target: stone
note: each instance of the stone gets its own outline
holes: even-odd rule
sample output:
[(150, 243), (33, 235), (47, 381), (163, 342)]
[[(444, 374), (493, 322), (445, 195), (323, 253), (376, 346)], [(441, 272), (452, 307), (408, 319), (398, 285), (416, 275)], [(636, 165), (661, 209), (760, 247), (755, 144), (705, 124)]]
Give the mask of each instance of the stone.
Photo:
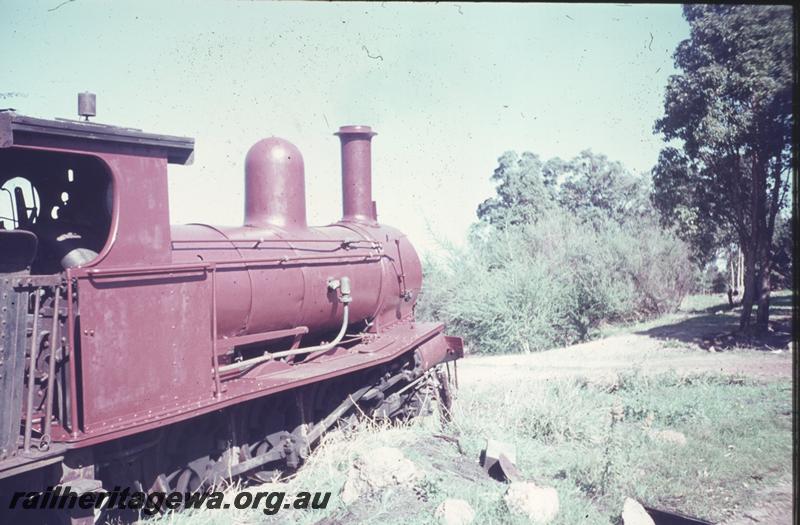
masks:
[[(499, 468), (499, 472), (495, 476), (499, 476), (501, 481), (508, 481), (512, 482), (523, 481), (523, 478), (520, 472), (516, 466), (505, 454), (501, 454), (495, 466), (495, 469)], [(491, 471), (489, 475), (492, 475)]]
[(435, 512), (435, 516), (438, 522), (442, 525), (467, 525), (473, 522), (475, 517), (475, 513), (470, 504), (466, 501), (462, 499), (448, 498), (441, 503), (437, 508)]
[(654, 521), (641, 504), (637, 501), (631, 498), (626, 498), (623, 506), (622, 519), (624, 525), (655, 525)]
[(683, 446), (687, 444), (687, 437), (681, 432), (667, 429), (669, 430), (652, 430), (649, 432), (649, 436), (652, 440), (674, 445)]
[(548, 524), (558, 515), (559, 505), (558, 491), (551, 487), (540, 487), (532, 482), (512, 482), (504, 497), (506, 505), (511, 513), (523, 516), (535, 524)]
[(351, 503), (363, 495), (375, 493), (392, 486), (403, 485), (410, 485), (424, 476), (423, 472), (411, 461), (407, 459), (399, 449), (388, 447), (379, 447), (361, 456), (350, 469), (341, 493), (342, 501), (347, 504)]
[(482, 451), (480, 461), (483, 468), (491, 477), (499, 481), (519, 481), (522, 479), (520, 474), (515, 465), (516, 461), (516, 450), (514, 446), (510, 444), (488, 438), (486, 448)]
[(491, 460), (497, 461), (502, 453), (513, 463), (516, 463), (516, 449), (514, 445), (504, 442), (492, 439), (487, 439), (487, 444), (484, 451), (487, 464)]

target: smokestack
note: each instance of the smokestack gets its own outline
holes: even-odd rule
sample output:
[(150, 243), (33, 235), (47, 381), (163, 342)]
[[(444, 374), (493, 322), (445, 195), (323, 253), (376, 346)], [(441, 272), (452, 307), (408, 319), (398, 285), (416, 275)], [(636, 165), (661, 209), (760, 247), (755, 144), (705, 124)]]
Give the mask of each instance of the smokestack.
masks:
[(335, 134), (341, 139), (342, 173), (343, 212), (343, 221), (352, 221), (373, 222), (377, 220), (371, 189), (371, 138), (377, 134), (368, 126), (353, 125), (340, 127), (339, 131)]
[(246, 226), (276, 226), (286, 229), (300, 229), (307, 228), (304, 175), (304, 162), (301, 153), (292, 143), (278, 137), (271, 137), (262, 140), (253, 145), (248, 152), (245, 161), (245, 216), (244, 221)]

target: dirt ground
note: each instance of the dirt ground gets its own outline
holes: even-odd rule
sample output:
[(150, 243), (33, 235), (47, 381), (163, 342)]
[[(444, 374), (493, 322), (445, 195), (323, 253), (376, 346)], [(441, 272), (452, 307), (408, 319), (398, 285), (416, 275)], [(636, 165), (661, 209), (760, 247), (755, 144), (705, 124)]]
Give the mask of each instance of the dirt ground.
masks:
[(755, 525), (759, 524), (782, 525), (792, 525), (793, 521), (792, 515), (794, 487), (791, 479), (785, 479), (777, 484), (759, 493), (758, 498), (761, 503), (754, 507), (742, 510), (735, 517), (720, 524), (721, 525)]
[[(792, 329), (790, 307), (777, 310), (767, 344), (744, 346), (731, 335), (736, 322), (736, 311), (711, 311), (673, 316), (669, 322), (573, 346), (528, 355), (468, 356), (457, 365), (460, 388), (476, 388), (493, 383), (580, 377), (592, 381), (613, 380), (618, 372), (637, 371), (646, 375), (673, 371), (682, 375), (705, 373), (740, 375), (764, 381), (791, 381), (793, 373)], [(788, 525), (792, 523), (793, 488), (792, 479), (785, 479), (757, 495), (758, 505), (741, 511), (733, 518), (720, 525), (751, 525), (755, 524)]]
[(469, 356), (460, 362), (458, 368), (459, 380), (467, 387), (485, 382), (573, 377), (584, 377), (591, 380), (601, 380), (614, 377), (618, 372), (635, 370), (649, 375), (671, 371), (681, 374), (709, 373), (738, 374), (763, 380), (790, 380), (792, 376), (791, 311), (787, 308), (775, 308), (768, 344), (749, 345), (730, 336), (736, 325), (736, 311), (712, 311), (699, 314), (685, 313), (671, 317), (668, 322), (631, 330), (625, 333), (563, 348), (531, 354), (514, 354), (495, 356)]
[(527, 355), (471, 356), (461, 361), (458, 366), (458, 375), (461, 386), (466, 388), (486, 382), (576, 377), (598, 380), (614, 377), (618, 372), (636, 370), (642, 373), (659, 373), (674, 371), (680, 374), (707, 373), (737, 374), (760, 379), (790, 380), (792, 376), (792, 348), (762, 351), (741, 349), (711, 351), (676, 341), (662, 340), (638, 333), (632, 333), (589, 342), (564, 348)]

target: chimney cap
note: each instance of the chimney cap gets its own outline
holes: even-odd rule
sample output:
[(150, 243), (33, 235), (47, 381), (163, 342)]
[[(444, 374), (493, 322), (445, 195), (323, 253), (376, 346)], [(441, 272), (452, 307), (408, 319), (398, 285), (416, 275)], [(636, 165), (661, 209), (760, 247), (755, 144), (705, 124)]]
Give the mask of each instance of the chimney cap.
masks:
[(333, 134), (339, 136), (346, 135), (367, 135), (370, 137), (377, 135), (370, 126), (362, 125), (347, 125), (345, 126), (341, 126), (337, 132)]

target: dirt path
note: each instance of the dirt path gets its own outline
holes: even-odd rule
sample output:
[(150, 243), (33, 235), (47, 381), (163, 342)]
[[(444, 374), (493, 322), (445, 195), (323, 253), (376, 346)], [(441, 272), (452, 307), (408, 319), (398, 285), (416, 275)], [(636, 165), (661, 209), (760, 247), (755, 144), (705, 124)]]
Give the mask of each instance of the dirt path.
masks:
[(576, 377), (598, 380), (613, 378), (618, 372), (635, 370), (645, 373), (659, 373), (674, 371), (680, 374), (707, 373), (739, 374), (760, 379), (792, 379), (792, 353), (790, 348), (773, 351), (749, 350), (734, 350), (711, 352), (691, 344), (654, 338), (647, 335), (634, 333), (615, 336), (568, 347), (527, 355), (471, 356), (460, 362), (458, 370), (460, 383), (466, 387), (480, 385), (487, 382)]
[[(792, 350), (790, 342), (792, 337), (792, 296), (782, 292), (773, 299), (769, 335), (760, 341), (745, 343), (733, 335), (738, 325), (739, 308), (730, 310), (721, 305), (697, 312), (680, 312), (650, 323), (632, 327), (621, 334), (567, 347), (527, 355), (517, 354), (497, 356), (471, 356), (459, 363), (459, 378), (464, 384), (477, 386), (486, 382), (575, 377), (597, 380), (612, 378), (619, 372), (635, 370), (646, 374), (674, 371), (680, 374), (705, 373), (739, 374), (763, 380), (789, 380), (792, 376)], [(739, 348), (746, 343), (749, 348)]]
[(791, 479), (784, 479), (777, 484), (758, 493), (757, 498), (759, 502), (756, 506), (742, 510), (734, 518), (724, 521), (719, 525), (758, 525), (762, 524), (777, 525), (792, 525), (793, 487)]

